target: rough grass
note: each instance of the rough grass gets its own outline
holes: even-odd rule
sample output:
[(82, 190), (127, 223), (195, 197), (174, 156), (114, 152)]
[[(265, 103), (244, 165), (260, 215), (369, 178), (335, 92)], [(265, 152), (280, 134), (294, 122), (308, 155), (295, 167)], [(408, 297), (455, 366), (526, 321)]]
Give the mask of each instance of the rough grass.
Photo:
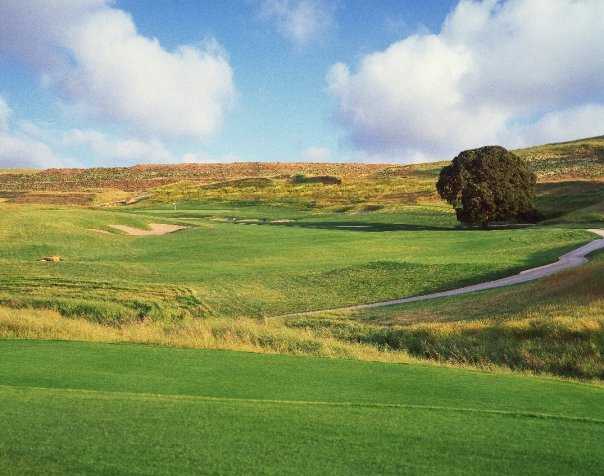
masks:
[(548, 144), (514, 151), (528, 161), (531, 167), (542, 181), (557, 181), (564, 180), (601, 178), (604, 174), (604, 136), (590, 138), (560, 143)]
[[(438, 201), (434, 186), (439, 172), (445, 162), (438, 163), (405, 165), (383, 164), (270, 163), (150, 165), (116, 168), (71, 169), (53, 169), (38, 171), (12, 169), (0, 171), (0, 193), (21, 193), (21, 200), (35, 202), (70, 199), (69, 195), (58, 196), (62, 192), (86, 192), (101, 196), (113, 192), (126, 193), (125, 201), (147, 191), (152, 199), (171, 203), (180, 200), (260, 201), (266, 203), (297, 206), (315, 209), (354, 205), (367, 202), (387, 207), (401, 203), (433, 203)], [(604, 137), (596, 137), (563, 143), (543, 145), (514, 151), (528, 162), (542, 183), (576, 180), (597, 182), (604, 174)], [(291, 184), (291, 178), (297, 176), (318, 177), (341, 177), (342, 186), (326, 186), (322, 184)], [(80, 198), (72, 196), (71, 204), (84, 204)], [(104, 203), (100, 197), (94, 203)], [(39, 192), (49, 192), (46, 196)]]
[(471, 366), (487, 369), (506, 369), (590, 380), (604, 380), (604, 291), (601, 285), (604, 279), (604, 255), (583, 268), (570, 270), (539, 282), (465, 296), (409, 305), (367, 310), (327, 313), (323, 316), (257, 320), (248, 318), (228, 319), (186, 319), (177, 321), (153, 320), (116, 324), (91, 322), (89, 317), (66, 318), (56, 312), (27, 309), (0, 308), (0, 338), (83, 340), (102, 342), (130, 342), (167, 345), (179, 347), (239, 350), (267, 353), (303, 354), (356, 359), (405, 362), (414, 359), (429, 360), (456, 366)]
[(389, 362), (408, 362), (410, 358), (403, 352), (384, 352), (371, 345), (349, 343), (308, 330), (292, 329), (275, 320), (260, 320), (247, 318), (227, 319), (190, 319), (178, 322), (131, 322), (118, 325), (102, 324), (83, 317), (74, 317), (68, 318), (56, 311), (31, 309), (19, 309), (0, 307), (0, 338), (9, 339), (43, 339), (117, 343), (131, 343), (148, 344), (197, 349), (223, 349), (262, 353), (275, 353), (295, 355), (306, 355)]
[(553, 374), (585, 379), (604, 379), (604, 255), (600, 254), (589, 265), (561, 273), (533, 283), (453, 298), (382, 308), (327, 314), (323, 316), (294, 318), (287, 322), (289, 326), (323, 333), (345, 341), (372, 344), (384, 349), (406, 351), (412, 356), (462, 365), (470, 364), (485, 368), (501, 366), (516, 370)]
[(440, 202), (435, 190), (433, 177), (410, 173), (404, 176), (362, 176), (345, 178), (341, 184), (321, 183), (327, 180), (324, 176), (314, 177), (306, 177), (304, 182), (293, 182), (288, 178), (276, 178), (258, 183), (258, 179), (249, 179), (206, 185), (200, 185), (192, 181), (179, 182), (159, 188), (152, 193), (150, 199), (157, 202), (202, 201), (220, 201), (233, 203), (250, 202), (270, 204), (274, 206), (293, 206), (301, 209), (314, 210), (327, 210), (348, 205), (348, 211), (363, 211), (362, 206), (368, 202), (393, 207), (402, 204), (435, 204)]

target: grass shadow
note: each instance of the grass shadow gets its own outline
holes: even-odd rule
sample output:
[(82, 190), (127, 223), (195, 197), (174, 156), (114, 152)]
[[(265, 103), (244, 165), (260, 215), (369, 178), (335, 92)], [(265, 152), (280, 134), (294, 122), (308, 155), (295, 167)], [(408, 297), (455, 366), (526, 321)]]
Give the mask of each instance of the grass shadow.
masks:
[(316, 222), (294, 222), (283, 224), (274, 224), (272, 225), (317, 229), (322, 229), (344, 231), (373, 232), (406, 231), (454, 231), (464, 229), (459, 226), (432, 225), (416, 224), (394, 223), (366, 222), (367, 221), (320, 221)]

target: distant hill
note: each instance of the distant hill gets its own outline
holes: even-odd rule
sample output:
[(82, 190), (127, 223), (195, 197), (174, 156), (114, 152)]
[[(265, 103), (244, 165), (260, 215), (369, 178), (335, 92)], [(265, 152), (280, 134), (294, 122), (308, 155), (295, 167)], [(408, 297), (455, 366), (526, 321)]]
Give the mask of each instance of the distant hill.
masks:
[(517, 150), (515, 152), (529, 162), (532, 168), (543, 182), (559, 180), (604, 178), (604, 136), (596, 137), (543, 145)]
[[(294, 203), (315, 207), (325, 207), (369, 203), (380, 207), (398, 204), (439, 203), (434, 184), (445, 161), (432, 163), (403, 165), (391, 164), (327, 163), (239, 163), (148, 165), (109, 168), (26, 170), (0, 170), (0, 200), (19, 203), (41, 203), (89, 205), (102, 204), (130, 204), (144, 197), (163, 201), (200, 200), (255, 201), (275, 203)], [(538, 176), (540, 204), (547, 217), (600, 205), (604, 197), (604, 136), (518, 149), (514, 151), (526, 160)], [(302, 174), (308, 178), (327, 176), (343, 182), (335, 187), (322, 184), (293, 184), (291, 178)]]

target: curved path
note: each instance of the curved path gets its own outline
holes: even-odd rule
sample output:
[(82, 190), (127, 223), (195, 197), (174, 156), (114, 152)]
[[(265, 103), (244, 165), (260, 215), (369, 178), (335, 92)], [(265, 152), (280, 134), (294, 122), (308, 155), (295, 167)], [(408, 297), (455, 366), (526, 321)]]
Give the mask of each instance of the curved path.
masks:
[(579, 266), (587, 262), (586, 256), (595, 251), (600, 249), (604, 249), (604, 229), (590, 229), (589, 231), (602, 237), (565, 254), (561, 256), (557, 262), (539, 267), (533, 268), (523, 271), (518, 274), (496, 280), (440, 292), (380, 302), (338, 308), (296, 313), (290, 315), (310, 315), (325, 312), (347, 310), (357, 310), (389, 306), (413, 302), (460, 295), (485, 290), (513, 285), (527, 282), (539, 279), (567, 269)]

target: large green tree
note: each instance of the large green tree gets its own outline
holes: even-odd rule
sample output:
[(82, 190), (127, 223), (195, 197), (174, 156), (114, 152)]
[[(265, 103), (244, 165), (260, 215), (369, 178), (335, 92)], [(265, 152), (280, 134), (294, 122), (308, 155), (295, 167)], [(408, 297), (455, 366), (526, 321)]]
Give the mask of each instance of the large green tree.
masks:
[(481, 148), (463, 151), (448, 165), (441, 170), (437, 186), (438, 194), (454, 207), (459, 221), (466, 224), (487, 226), (491, 222), (524, 221), (533, 221), (537, 218), (534, 203), (536, 178), (522, 159), (501, 146), (487, 146)]

